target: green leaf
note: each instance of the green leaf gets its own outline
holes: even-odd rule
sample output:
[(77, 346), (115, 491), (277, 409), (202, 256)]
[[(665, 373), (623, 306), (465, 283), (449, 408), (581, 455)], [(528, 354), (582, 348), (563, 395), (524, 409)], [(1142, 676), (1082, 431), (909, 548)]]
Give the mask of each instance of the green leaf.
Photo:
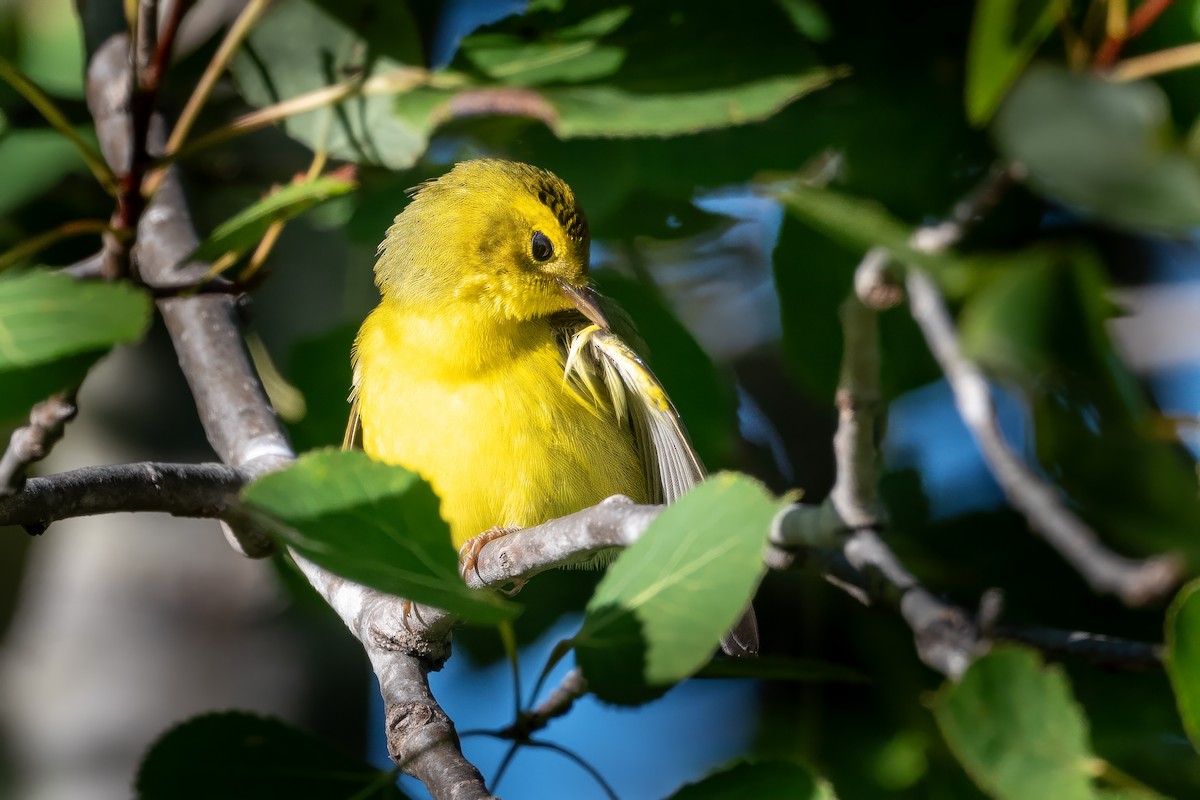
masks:
[(780, 197), (788, 211), (813, 227), (856, 251), (864, 252), (876, 246), (883, 247), (897, 260), (919, 266), (936, 273), (956, 266), (955, 260), (950, 256), (933, 255), (916, 250), (908, 244), (911, 230), (875, 203), (828, 190), (795, 185), (783, 192)]
[[(8, 130), (0, 141), (0, 173), (6, 177), (0, 183), (0, 214), (8, 213), (53, 187), (68, 174), (87, 172), (87, 164), (75, 146), (66, 138), (50, 127), (42, 128)], [(91, 134), (85, 134), (86, 138), (91, 139)]]
[(824, 68), (804, 73), (770, 77), (732, 87), (723, 87), (691, 92), (635, 93), (612, 87), (598, 86), (546, 89), (543, 94), (556, 115), (550, 126), (561, 138), (669, 136), (758, 122), (770, 117), (789, 104), (811, 92), (824, 87), (841, 74)]
[(1028, 63), (1037, 49), (1053, 28), (1055, 20), (1064, 12), (1060, 3), (1054, 0), (1032, 4), (1018, 0), (981, 0), (977, 3), (968, 46), (966, 96), (967, 113), (972, 124), (981, 125), (991, 117), (1012, 83)]
[(1185, 728), (1194, 748), (1200, 751), (1200, 580), (1194, 580), (1181, 590), (1171, 605), (1166, 616), (1165, 638), (1166, 648), (1164, 662), (1175, 694), (1177, 707)]
[(750, 679), (787, 682), (837, 682), (860, 683), (868, 681), (866, 676), (856, 670), (837, 664), (816, 659), (760, 656), (753, 658), (720, 659), (711, 661), (695, 673), (694, 677), (704, 679)]
[(934, 716), (950, 748), (981, 789), (1000, 800), (1027, 800), (1031, 798), (1054, 798), (1058, 800), (1091, 800), (1093, 795), (1087, 769), (1091, 757), (1085, 716), (1074, 700), (1066, 677), (1058, 666), (1043, 666), (1035, 651), (1010, 646), (996, 647), (969, 667), (959, 684), (947, 683), (938, 691), (933, 707)]
[(151, 747), (139, 767), (135, 787), (138, 800), (257, 800), (268, 797), (286, 797), (292, 800), (322, 800), (353, 797), (362, 800), (402, 800), (405, 796), (396, 785), (396, 773), (378, 770), (359, 758), (345, 753), (282, 720), (242, 712), (225, 712), (197, 716), (167, 731)]
[(799, 764), (785, 761), (763, 761), (759, 762), (741, 762), (711, 774), (699, 782), (686, 784), (670, 796), (669, 800), (740, 800), (744, 798), (787, 798), (791, 800), (836, 800), (836, 796), (830, 787), (814, 778), (808, 770)]
[(799, 98), (824, 87), (844, 73), (837, 70), (815, 68), (801, 73), (768, 77), (740, 84), (687, 91), (632, 91), (612, 85), (591, 85), (556, 86), (525, 90), (518, 96), (508, 89), (471, 89), (463, 91), (417, 89), (397, 103), (397, 110), (411, 126), (437, 126), (458, 115), (481, 115), (499, 113), (521, 114), (541, 120), (560, 138), (602, 137), (619, 138), (676, 136), (754, 123), (769, 118)]
[[(409, 20), (407, 4), (357, 1), (315, 4), (303, 2), (278, 3), (255, 27), (245, 46), (232, 61), (231, 70), (245, 100), (255, 106), (266, 106), (343, 81), (350, 75), (379, 76), (403, 66), (423, 63), (413, 24)], [(288, 134), (313, 149), (326, 149), (331, 157), (360, 162), (380, 163), (394, 170), (410, 167), (426, 149), (430, 127), (427, 121), (414, 124), (395, 115), (396, 96), (387, 93), (353, 97), (332, 108), (323, 108), (289, 118), (283, 125)]]
[(443, 609), (477, 623), (496, 623), (513, 617), (518, 609), (492, 592), (468, 589), (459, 576), (457, 555), (452, 546), (449, 528), (440, 515), (440, 502), (428, 483), (410, 470), (377, 462), (358, 451), (323, 450), (306, 454), (286, 470), (262, 476), (243, 491), (242, 498), (250, 509), (266, 515), (264, 521), (283, 542), (307, 558), (333, 572), (382, 591)]
[(32, 406), (58, 392), (70, 389), (81, 384), (90, 369), (107, 351), (97, 350), (64, 357), (48, 363), (0, 371), (0, 424), (20, 421), (26, 418)]
[(1134, 229), (1164, 233), (1183, 233), (1200, 223), (1200, 169), (1174, 140), (1170, 111), (1163, 91), (1150, 82), (1116, 83), (1040, 64), (1028, 70), (1014, 88), (997, 115), (994, 126), (995, 141), (1007, 159), (1022, 163), (1029, 171), (1029, 182), (1038, 190), (1062, 202), (1086, 210), (1107, 221)]
[(346, 429), (350, 408), (347, 398), (352, 379), (350, 355), (359, 324), (352, 321), (317, 336), (298, 341), (289, 357), (287, 374), (291, 384), (304, 395), (306, 411), (302, 419), (289, 425), (294, 447), (300, 452), (322, 447), (339, 446)]
[(710, 659), (722, 635), (735, 623), (750, 600), (763, 572), (762, 555), (771, 520), (782, 505), (753, 480), (734, 473), (718, 473), (662, 512), (638, 541), (616, 558), (587, 607), (583, 628), (574, 640), (577, 660), (589, 682), (589, 689), (608, 703), (637, 704), (657, 696), (672, 685), (694, 673)]
[(0, 274), (0, 372), (51, 362), (62, 357), (138, 340), (147, 329), (151, 304), (147, 294), (127, 284), (75, 280), (69, 276), (42, 270), (33, 270), (29, 272)]
[(353, 191), (357, 187), (354, 180), (332, 176), (325, 176), (297, 183), (292, 183), (278, 189), (219, 225), (197, 248), (191, 257), (199, 260), (212, 261), (227, 253), (241, 253), (255, 246), (274, 222), (293, 218), (316, 206)]

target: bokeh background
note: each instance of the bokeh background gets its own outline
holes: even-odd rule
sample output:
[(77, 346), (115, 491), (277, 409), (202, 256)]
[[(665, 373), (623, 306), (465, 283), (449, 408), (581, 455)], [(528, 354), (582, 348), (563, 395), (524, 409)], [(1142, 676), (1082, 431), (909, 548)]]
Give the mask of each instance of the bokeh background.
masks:
[[(833, 396), (841, 350), (837, 311), (862, 251), (788, 213), (772, 189), (800, 179), (873, 201), (910, 227), (945, 216), (1000, 157), (1029, 145), (1020, 133), (1065, 104), (1055, 95), (1017, 116), (1011, 102), (995, 123), (969, 118), (964, 98), (976, 4), (877, 0), (662, 4), (430, 2), (278, 0), (265, 13), (201, 116), (200, 135), (256, 107), (397, 62), (439, 68), (515, 92), (501, 106), (540, 91), (559, 111), (499, 114), (485, 103), (446, 112), (442, 86), (351, 102), (336, 117), (321, 111), (198, 151), (181, 160), (198, 226), (205, 233), (310, 167), (314, 147), (356, 167), (357, 189), (287, 222), (247, 307), (256, 362), (299, 451), (341, 442), (352, 336), (378, 298), (371, 280), (375, 247), (412, 186), (469, 156), (501, 155), (551, 168), (572, 185), (591, 219), (595, 281), (630, 311), (708, 466), (749, 471), (778, 491), (799, 488), (815, 502), (832, 486)], [(1059, 136), (1092, 127), (1147, 149), (1133, 185), (1101, 134), (1100, 157), (1013, 189), (969, 238), (943, 285), (961, 320), (971, 353), (992, 371), (1005, 435), (1067, 492), (1068, 501), (1116, 547), (1132, 554), (1197, 547), (1196, 448), (1200, 443), (1200, 266), (1193, 227), (1200, 222), (1197, 128), (1200, 70), (1178, 71), (1144, 84), (1147, 99), (1069, 110)], [(162, 731), (197, 713), (237, 707), (280, 716), (347, 750), (383, 763), (379, 701), (357, 644), (284, 563), (246, 562), (230, 552), (213, 522), (120, 515), (58, 523), (36, 540), (17, 529), (0, 531), (0, 796), (41, 800), (125, 797), (142, 754)], [(849, 667), (864, 681), (689, 681), (640, 710), (615, 710), (586, 699), (546, 737), (582, 755), (626, 798), (659, 797), (740, 756), (796, 758), (815, 767), (845, 797), (982, 797), (942, 740), (926, 703), (941, 678), (917, 661), (908, 628), (883, 610), (864, 608), (813, 575), (768, 575), (757, 602), (765, 652)], [(887, 426), (881, 431), (890, 544), (931, 588), (970, 608), (988, 586), (1005, 590), (1006, 619), (1160, 641), (1163, 608), (1132, 610), (1093, 593), (1007, 506), (955, 411), (952, 396), (903, 306), (881, 316)], [(117, 350), (95, 367), (82, 388), (80, 415), (40, 472), (135, 460), (201, 461), (211, 457), (165, 332), (156, 324), (142, 344)], [(1162, 793), (1200, 797), (1200, 762), (1184, 735), (1163, 673), (1122, 674), (1066, 663), (1097, 754)], [(112, 209), (75, 150), (9, 87), (0, 85), (0, 250), (74, 219), (106, 219)], [(0, 8), (0, 48), (89, 136), (83, 84), (85, 45), (78, 8), (68, 0), (7, 0)], [(432, 688), (461, 731), (502, 727), (512, 715), (511, 679), (495, 632), (465, 628)], [(526, 690), (553, 643), (570, 633), (598, 575), (574, 572), (541, 576), (521, 593)], [(187, 15), (163, 97), (167, 112), (180, 109), (244, 2), (199, 0)], [(1037, 43), (1039, 68), (1076, 72), (1071, 97), (1093, 91), (1078, 51), (1103, 41), (1106, 2), (1075, 2)], [(604, 797), (588, 774), (553, 751), (523, 750), (498, 790), (509, 797)], [(1125, 50), (1134, 55), (1197, 41), (1197, 2), (1177, 2)], [(54, 241), (29, 262), (64, 266), (96, 252), (94, 236)], [(490, 777), (506, 745), (469, 736), (465, 752)], [(1159, 154), (1178, 156), (1166, 178), (1152, 182)], [(111, 4), (80, 0), (84, 15), (111, 12)], [(1018, 33), (1045, 4), (1024, 3)], [(718, 92), (724, 113), (707, 117)]]

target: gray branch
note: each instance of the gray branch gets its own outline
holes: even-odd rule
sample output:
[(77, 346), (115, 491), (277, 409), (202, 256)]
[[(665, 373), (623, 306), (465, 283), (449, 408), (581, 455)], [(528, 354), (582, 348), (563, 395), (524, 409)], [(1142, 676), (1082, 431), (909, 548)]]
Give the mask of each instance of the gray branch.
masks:
[(21, 492), (0, 497), (0, 524), (24, 526), (39, 531), (55, 521), (76, 517), (121, 512), (162, 512), (185, 517), (223, 518), (248, 476), (240, 470), (223, 464), (195, 464), (135, 463), (87, 468), (27, 480)]

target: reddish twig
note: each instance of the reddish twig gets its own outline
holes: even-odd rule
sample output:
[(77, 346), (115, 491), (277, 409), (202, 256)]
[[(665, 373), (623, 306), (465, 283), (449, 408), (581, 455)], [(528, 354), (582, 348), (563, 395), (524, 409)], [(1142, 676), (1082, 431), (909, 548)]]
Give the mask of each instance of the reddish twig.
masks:
[(1093, 68), (1100, 70), (1110, 68), (1117, 60), (1125, 44), (1145, 32), (1172, 4), (1174, 0), (1147, 0), (1130, 15), (1124, 36), (1118, 38), (1108, 36), (1098, 49), (1093, 59)]

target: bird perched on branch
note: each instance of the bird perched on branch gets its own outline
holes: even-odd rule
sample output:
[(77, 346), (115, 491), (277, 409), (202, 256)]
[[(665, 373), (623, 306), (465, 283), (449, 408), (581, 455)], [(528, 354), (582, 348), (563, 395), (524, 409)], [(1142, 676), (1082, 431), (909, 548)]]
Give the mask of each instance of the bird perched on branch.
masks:
[[(365, 321), (356, 339), (348, 446), (361, 426), (363, 448), (372, 458), (410, 468), (427, 479), (438, 494), (464, 569), (470, 569), (482, 545), (498, 536), (582, 509), (618, 493), (640, 502), (671, 502), (702, 479), (705, 472), (665, 391), (640, 358), (614, 332), (589, 283), (589, 228), (570, 188), (552, 173), (524, 164), (486, 158), (460, 163), (445, 175), (416, 188), (411, 203), (396, 218), (380, 247), (374, 274), (383, 300)], [(751, 609), (721, 644), (728, 654), (757, 652), (757, 628)]]

